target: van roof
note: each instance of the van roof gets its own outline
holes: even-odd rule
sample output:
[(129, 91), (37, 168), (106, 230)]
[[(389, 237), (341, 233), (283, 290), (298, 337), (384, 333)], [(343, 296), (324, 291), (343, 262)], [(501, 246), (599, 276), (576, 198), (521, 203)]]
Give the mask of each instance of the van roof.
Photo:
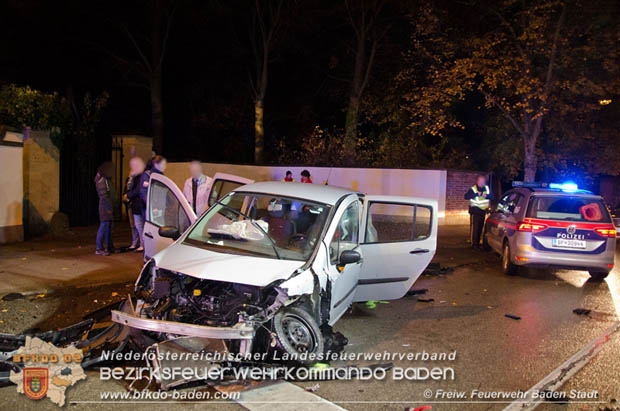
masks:
[(236, 192), (248, 192), (266, 194), (270, 194), (278, 196), (298, 198), (318, 202), (325, 204), (334, 205), (343, 197), (357, 192), (346, 188), (332, 186), (328, 186), (320, 184), (295, 183), (291, 182), (278, 182), (272, 181), (270, 182), (260, 182), (242, 186), (234, 190)]

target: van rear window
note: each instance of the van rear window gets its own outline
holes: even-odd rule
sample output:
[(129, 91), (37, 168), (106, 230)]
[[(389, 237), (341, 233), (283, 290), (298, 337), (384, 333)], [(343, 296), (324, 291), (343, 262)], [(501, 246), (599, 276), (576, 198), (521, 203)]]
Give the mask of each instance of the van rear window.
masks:
[(527, 213), (527, 217), (533, 218), (565, 221), (586, 222), (601, 222), (605, 223), (612, 222), (608, 212), (601, 199), (582, 197), (560, 196), (535, 196), (531, 198)]

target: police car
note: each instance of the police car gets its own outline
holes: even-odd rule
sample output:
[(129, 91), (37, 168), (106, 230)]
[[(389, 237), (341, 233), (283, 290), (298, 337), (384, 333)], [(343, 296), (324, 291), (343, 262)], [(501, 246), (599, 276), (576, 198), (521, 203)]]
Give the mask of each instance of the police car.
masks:
[(502, 255), (502, 266), (505, 273), (511, 275), (516, 274), (521, 266), (584, 270), (588, 270), (593, 280), (603, 280), (614, 267), (616, 232), (611, 216), (604, 203), (602, 197), (585, 190), (580, 190), (574, 183), (556, 184), (514, 182), (512, 189), (505, 193), (487, 220), (483, 236), (484, 247), (493, 250)]

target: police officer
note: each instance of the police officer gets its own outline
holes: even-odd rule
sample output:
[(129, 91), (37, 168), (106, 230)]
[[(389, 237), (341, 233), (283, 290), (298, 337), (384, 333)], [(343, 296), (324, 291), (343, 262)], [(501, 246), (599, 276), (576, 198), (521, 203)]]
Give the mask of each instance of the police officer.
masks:
[(464, 198), (469, 201), (469, 212), (471, 216), (472, 225), (471, 236), (471, 244), (473, 249), (480, 249), (480, 241), (485, 220), (486, 213), (490, 205), (490, 200), (494, 199), (489, 187), (486, 183), (486, 177), (483, 175), (478, 175), (476, 179), (476, 184), (473, 186), (465, 193)]

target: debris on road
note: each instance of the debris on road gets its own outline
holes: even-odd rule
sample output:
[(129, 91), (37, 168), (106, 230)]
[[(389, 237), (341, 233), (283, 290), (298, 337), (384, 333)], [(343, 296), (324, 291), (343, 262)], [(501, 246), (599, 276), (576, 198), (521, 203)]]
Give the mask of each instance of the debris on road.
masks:
[(423, 275), (435, 276), (440, 275), (448, 274), (454, 271), (454, 267), (445, 267), (441, 268), (440, 263), (430, 263), (422, 274)]
[(24, 298), (24, 295), (20, 293), (11, 293), (4, 295), (2, 298), (3, 301), (13, 301), (19, 299)]
[(389, 304), (389, 302), (387, 301), (382, 301), (384, 300), (378, 301), (370, 300), (365, 303), (366, 307), (370, 309), (375, 309), (377, 305), (378, 304)]
[(505, 317), (516, 320), (521, 320), (521, 317), (519, 316), (514, 315), (510, 314), (505, 314)]
[(588, 316), (591, 312), (591, 310), (589, 309), (581, 308), (577, 308), (573, 310), (573, 314), (574, 313), (578, 315), (583, 315)]
[(318, 383), (313, 386), (307, 387), (304, 389), (308, 392), (312, 392), (313, 393), (318, 391), (320, 387), (320, 383), (319, 385)]

